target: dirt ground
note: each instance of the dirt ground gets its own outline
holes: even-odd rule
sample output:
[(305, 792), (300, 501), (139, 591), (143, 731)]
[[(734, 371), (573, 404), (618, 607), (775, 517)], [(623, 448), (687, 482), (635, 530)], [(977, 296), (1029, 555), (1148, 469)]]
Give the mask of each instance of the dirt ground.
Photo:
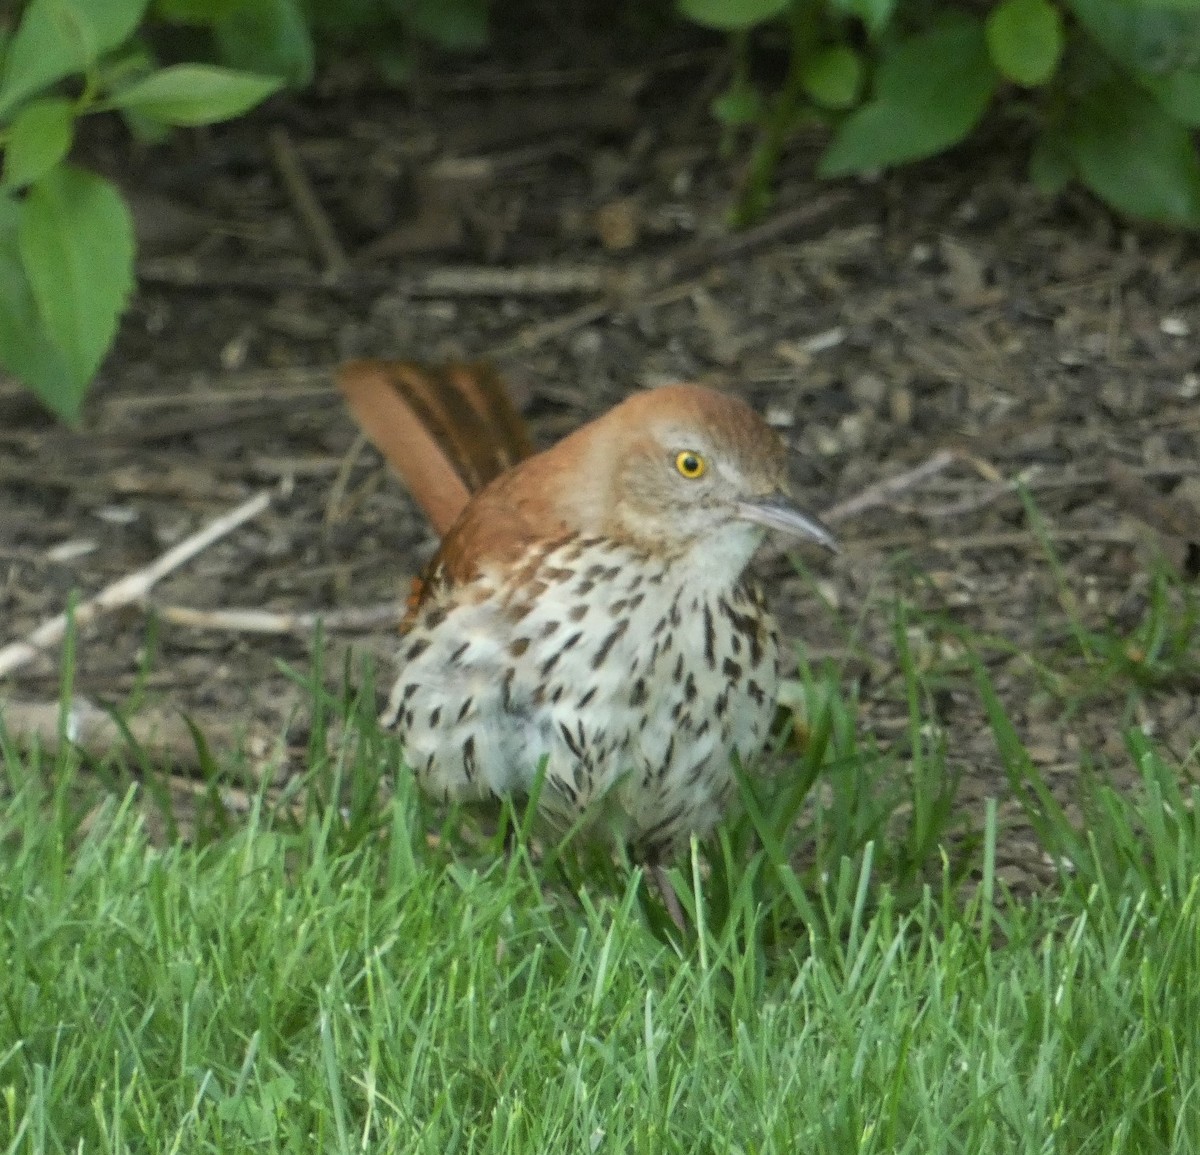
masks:
[[(958, 803), (968, 820), (1008, 787), (963, 656), (962, 632), (970, 630), (1035, 761), (1067, 804), (1082, 763), (1123, 769), (1122, 723), (1142, 723), (1194, 771), (1200, 734), (1199, 665), (1182, 604), (1200, 566), (1200, 256), (1194, 238), (1121, 222), (1079, 193), (1047, 201), (1024, 182), (1024, 143), (1003, 123), (951, 157), (872, 181), (825, 185), (811, 176), (821, 137), (796, 140), (783, 162), (776, 207), (762, 228), (730, 235), (725, 222), (738, 175), (706, 110), (723, 68), (719, 51), (693, 47), (584, 70), (549, 42), (536, 69), (495, 60), (432, 70), (406, 95), (345, 77), (300, 100), (279, 100), (245, 122), (139, 149), (107, 123), (86, 144), (84, 159), (120, 180), (132, 199), (141, 241), (140, 287), (76, 432), (54, 425), (13, 382), (0, 382), (0, 646), (133, 570), (258, 491), (271, 492), (270, 508), (155, 586), (156, 629), (138, 606), (102, 616), (80, 636), (75, 691), (101, 704), (138, 700), (188, 714), (209, 735), (304, 741), (303, 694), (279, 670), (280, 661), (307, 668), (311, 633), (260, 634), (212, 628), (203, 615), (218, 610), (337, 611), (394, 606), (435, 543), (399, 485), (361, 444), (331, 385), (330, 368), (346, 356), (493, 360), (512, 383), (543, 445), (638, 388), (689, 378), (743, 394), (779, 428), (794, 449), (797, 488), (822, 510), (953, 450), (949, 466), (840, 525), (841, 557), (806, 557), (807, 577), (779, 552), (760, 559), (780, 619), (811, 660), (830, 659), (861, 699), (861, 729), (884, 747), (903, 740), (907, 711), (893, 625), (897, 597), (916, 605), (907, 638), (929, 689), (922, 707), (963, 777)], [(1000, 863), (1010, 882), (1047, 873), (1048, 863), (1009, 803)], [(0, 681), (0, 701), (51, 702), (58, 691), (56, 651)], [(1168, 599), (1176, 655), (1144, 663), (1158, 568), (1178, 575)], [(331, 682), (348, 647), (388, 660), (395, 634), (378, 620), (373, 630), (330, 630)], [(1080, 629), (1126, 641), (1084, 658)], [(1029, 520), (1017, 479), (1036, 501), (1042, 528)]]

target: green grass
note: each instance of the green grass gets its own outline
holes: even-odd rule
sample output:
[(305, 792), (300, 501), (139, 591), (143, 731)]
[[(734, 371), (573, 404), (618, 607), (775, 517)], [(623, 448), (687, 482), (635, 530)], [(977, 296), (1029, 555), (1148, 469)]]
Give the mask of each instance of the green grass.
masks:
[[(810, 741), (787, 774), (745, 790), (746, 812), (674, 873), (694, 925), (684, 939), (672, 934), (638, 872), (584, 867), (572, 853), (537, 861), (521, 840), (506, 853), (500, 835), (461, 840), (457, 817), (439, 828), (402, 778), (386, 801), (377, 789), (385, 750), (365, 708), (315, 693), (312, 772), (284, 805), (257, 800), (247, 821), (209, 823), (198, 841), (152, 844), (141, 818), (147, 787), (105, 793), (66, 755), (54, 761), (0, 747), (0, 1151), (858, 1152), (1182, 1152), (1200, 1149), (1200, 823), (1191, 766), (1170, 765), (1136, 729), (1127, 738), (1141, 789), (1120, 795), (1097, 777), (1088, 788), (1086, 831), (1072, 830), (1025, 753), (980, 664), (973, 671), (1004, 762), (1046, 849), (1064, 864), (1060, 886), (1032, 900), (1007, 896), (995, 877), (996, 808), (990, 807), (978, 840), (948, 851), (954, 784), (941, 747), (922, 726), (925, 687), (906, 651), (903, 614), (895, 631), (911, 726), (898, 754), (880, 754), (857, 731), (854, 702), (832, 669), (804, 670)], [(331, 756), (324, 753), (328, 725), (342, 711), (355, 721)]]

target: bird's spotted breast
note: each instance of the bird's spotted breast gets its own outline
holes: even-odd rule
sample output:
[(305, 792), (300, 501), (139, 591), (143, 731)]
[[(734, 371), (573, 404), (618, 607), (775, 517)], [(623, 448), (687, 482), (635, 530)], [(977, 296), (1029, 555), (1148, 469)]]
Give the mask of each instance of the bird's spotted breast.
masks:
[(398, 730), (406, 758), (425, 790), (452, 800), (524, 792), (546, 759), (543, 807), (565, 828), (583, 814), (648, 852), (668, 849), (690, 833), (705, 833), (721, 815), (732, 791), (732, 755), (751, 760), (766, 742), (778, 684), (778, 646), (775, 627), (756, 589), (744, 580), (712, 589), (692, 567), (647, 555), (606, 538), (579, 536), (531, 551), (504, 579), (503, 572), (482, 572), (468, 586), (443, 588), (419, 612), (399, 651), (402, 668), (384, 721)]

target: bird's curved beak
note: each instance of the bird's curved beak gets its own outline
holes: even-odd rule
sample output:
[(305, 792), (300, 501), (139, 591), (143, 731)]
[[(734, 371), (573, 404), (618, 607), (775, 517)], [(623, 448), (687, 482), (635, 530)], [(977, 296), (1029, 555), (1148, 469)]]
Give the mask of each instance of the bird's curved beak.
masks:
[(815, 516), (802, 510), (785, 493), (777, 492), (766, 496), (738, 502), (738, 516), (742, 519), (760, 524), (769, 528), (812, 540), (834, 553), (839, 552), (839, 546), (831, 531)]

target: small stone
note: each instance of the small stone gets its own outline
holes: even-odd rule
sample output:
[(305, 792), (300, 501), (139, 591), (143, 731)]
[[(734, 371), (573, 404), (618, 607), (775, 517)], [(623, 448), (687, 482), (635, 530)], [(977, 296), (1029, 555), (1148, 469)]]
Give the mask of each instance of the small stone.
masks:
[(88, 539), (70, 539), (46, 550), (44, 555), (46, 560), (55, 563), (64, 564), (94, 552), (98, 547), (96, 542)]
[(1191, 331), (1190, 327), (1186, 320), (1176, 315), (1170, 315), (1161, 319), (1159, 326), (1161, 332), (1169, 337), (1183, 338), (1189, 336)]
[(793, 409), (789, 406), (776, 401), (768, 406), (765, 413), (765, 418), (768, 424), (775, 428), (791, 428), (795, 422), (795, 415)]
[(939, 244), (940, 255), (947, 268), (947, 279), (951, 292), (956, 298), (966, 301), (974, 300), (982, 293), (986, 285), (985, 267), (982, 261), (969, 247), (949, 236), (943, 236)]
[(811, 354), (825, 351), (836, 347), (844, 342), (846, 338), (846, 330), (839, 326), (814, 335), (801, 342), (801, 347), (807, 352)]
[(1174, 500), (1188, 504), (1200, 515), (1200, 477), (1188, 477), (1178, 484), (1171, 495)]
[(893, 423), (900, 426), (908, 426), (912, 423), (915, 405), (912, 392), (907, 386), (899, 385), (892, 388), (888, 397), (888, 403), (890, 416)]
[(240, 334), (225, 344), (220, 351), (219, 357), (222, 368), (227, 371), (236, 371), (242, 368), (246, 361), (248, 355), (251, 336), (249, 330), (243, 330)]
[(623, 197), (608, 202), (595, 211), (594, 222), (596, 232), (604, 248), (609, 251), (616, 252), (628, 250), (636, 245), (640, 232), (636, 200), (631, 197)]
[(828, 607), (832, 609), (840, 609), (842, 602), (842, 596), (840, 588), (836, 582), (823, 578), (816, 581), (817, 592)]
[(858, 449), (863, 447), (867, 440), (868, 420), (869, 416), (864, 410), (843, 416), (838, 425), (838, 433), (841, 444), (848, 449)]
[(571, 342), (571, 351), (578, 358), (589, 358), (595, 356), (602, 347), (603, 341), (600, 333), (595, 328), (586, 328), (579, 332)]
[[(431, 321), (454, 322), (458, 317), (458, 306), (452, 301), (429, 301), (424, 306), (424, 312)], [(410, 307), (406, 301), (404, 307)]]
[(842, 451), (842, 445), (836, 434), (826, 426), (816, 425), (812, 431), (812, 437), (817, 451), (823, 456), (834, 456)]
[(1129, 411), (1129, 391), (1122, 383), (1110, 379), (1102, 384), (1099, 391), (1099, 398), (1103, 406), (1112, 414), (1119, 415)]
[(123, 526), (132, 524), (139, 516), (137, 511), (127, 506), (105, 505), (94, 510), (92, 515), (109, 524)]
[(870, 372), (864, 372), (855, 378), (849, 385), (851, 397), (861, 406), (872, 409), (877, 409), (883, 401), (887, 394), (887, 383), (877, 374)]

